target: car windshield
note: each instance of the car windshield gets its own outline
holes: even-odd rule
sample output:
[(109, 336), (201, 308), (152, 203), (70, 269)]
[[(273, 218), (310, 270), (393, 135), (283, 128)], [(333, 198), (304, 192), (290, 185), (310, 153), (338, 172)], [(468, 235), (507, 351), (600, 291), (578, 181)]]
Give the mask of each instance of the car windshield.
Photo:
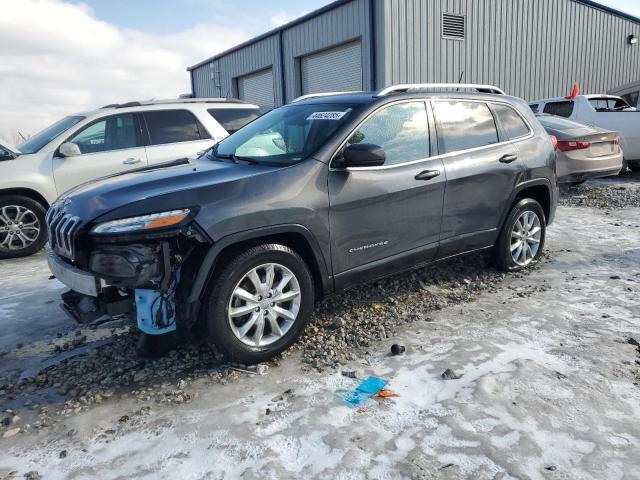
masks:
[(556, 130), (571, 130), (579, 128), (586, 128), (586, 125), (575, 122), (565, 119), (561, 117), (553, 116), (537, 116), (538, 120), (544, 127), (549, 128)]
[(357, 105), (337, 104), (293, 104), (273, 110), (259, 118), (220, 142), (213, 151), (214, 155), (219, 158), (228, 158), (270, 165), (289, 165), (305, 159), (310, 156), (332, 136), (341, 125), (354, 115)]
[(69, 129), (85, 118), (82, 116), (68, 116), (53, 124), (40, 132), (18, 147), (22, 154), (29, 154), (36, 153), (55, 138)]

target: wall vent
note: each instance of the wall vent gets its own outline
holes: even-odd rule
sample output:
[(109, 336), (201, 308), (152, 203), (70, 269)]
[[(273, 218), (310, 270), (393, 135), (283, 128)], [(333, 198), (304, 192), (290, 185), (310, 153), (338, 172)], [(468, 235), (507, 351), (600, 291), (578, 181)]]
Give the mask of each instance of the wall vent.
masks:
[(452, 39), (463, 40), (465, 37), (465, 16), (447, 13), (443, 13), (442, 18), (442, 37), (448, 39)]

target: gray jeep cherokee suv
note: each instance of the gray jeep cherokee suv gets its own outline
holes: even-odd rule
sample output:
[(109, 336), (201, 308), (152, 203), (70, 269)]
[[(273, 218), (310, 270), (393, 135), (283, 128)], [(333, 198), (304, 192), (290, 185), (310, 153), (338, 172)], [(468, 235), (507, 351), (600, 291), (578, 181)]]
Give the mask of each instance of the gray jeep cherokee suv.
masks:
[(543, 250), (546, 226), (553, 220), (557, 199), (554, 146), (526, 103), (489, 86), (463, 86), (476, 92), (451, 91), (459, 85), (401, 85), (375, 92), (308, 96), (269, 112), (216, 145), (196, 161), (181, 160), (91, 182), (66, 193), (49, 209), (47, 220), (50, 236), (48, 256), (51, 271), (72, 290), (62, 295), (67, 311), (83, 322), (108, 314), (130, 313), (147, 339), (176, 330), (189, 331), (200, 325), (208, 342), (236, 361), (256, 364), (284, 350), (299, 337), (317, 299), (350, 286), (455, 255), (493, 248), (498, 268), (513, 272), (537, 262)]

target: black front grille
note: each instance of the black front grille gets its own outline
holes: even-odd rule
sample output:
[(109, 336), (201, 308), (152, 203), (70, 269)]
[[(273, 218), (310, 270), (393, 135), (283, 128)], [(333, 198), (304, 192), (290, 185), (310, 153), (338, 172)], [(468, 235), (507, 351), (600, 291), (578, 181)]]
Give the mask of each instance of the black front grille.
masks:
[(65, 214), (63, 210), (54, 204), (48, 211), (46, 217), (50, 247), (56, 252), (70, 259), (74, 259), (74, 237), (81, 223), (80, 218), (69, 214)]

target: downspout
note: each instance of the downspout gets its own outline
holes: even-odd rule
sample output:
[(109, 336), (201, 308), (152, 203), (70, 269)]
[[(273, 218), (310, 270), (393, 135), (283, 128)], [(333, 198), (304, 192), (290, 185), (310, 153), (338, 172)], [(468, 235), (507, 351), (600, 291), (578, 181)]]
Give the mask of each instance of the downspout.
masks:
[(280, 64), (280, 76), (282, 96), (281, 101), (281, 105), (287, 104), (286, 87), (285, 62), (284, 59), (283, 34), (282, 28), (279, 32), (278, 37)]
[(370, 53), (370, 78), (371, 90), (376, 90), (377, 86), (376, 75), (377, 77), (376, 54), (376, 42), (375, 13), (375, 0), (369, 0), (369, 17)]

